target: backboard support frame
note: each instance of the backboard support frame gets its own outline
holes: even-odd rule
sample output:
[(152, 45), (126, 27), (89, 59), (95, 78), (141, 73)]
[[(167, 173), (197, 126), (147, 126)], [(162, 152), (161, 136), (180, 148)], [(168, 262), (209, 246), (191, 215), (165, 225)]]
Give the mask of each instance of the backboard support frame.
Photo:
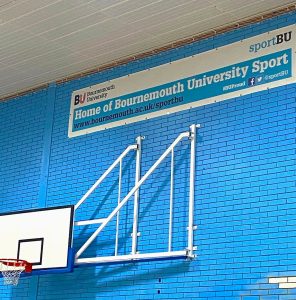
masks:
[[(200, 124), (192, 124), (188, 131), (182, 132), (178, 136), (144, 175), (140, 177), (141, 152), (142, 148), (141, 142), (142, 138), (138, 136), (136, 147), (128, 146), (137, 151), (135, 184), (125, 197), (119, 199), (118, 204), (110, 214), (105, 218), (90, 220), (78, 221), (74, 222), (74, 226), (87, 226), (93, 224), (100, 224), (98, 227), (89, 237), (76, 253), (75, 258), (75, 267), (88, 264), (95, 265), (121, 263), (127, 263), (152, 260), (177, 259), (181, 258), (190, 260), (195, 258), (194, 233), (196, 229), (194, 222), (195, 174), (196, 145), (197, 135), (197, 128), (200, 128)], [(146, 180), (164, 160), (171, 155), (171, 165), (170, 198), (169, 223), (168, 246), (168, 250), (162, 252), (142, 253), (138, 253), (137, 248), (137, 238), (139, 234), (137, 231), (138, 223), (139, 189)], [(172, 250), (172, 237), (173, 215), (173, 206), (174, 198), (173, 192), (174, 180), (174, 148), (183, 140), (188, 140), (190, 145), (190, 155), (189, 180), (188, 206), (187, 247), (184, 249)], [(132, 254), (118, 255), (117, 248), (118, 244), (116, 238), (115, 243), (115, 254), (110, 256), (80, 257), (84, 252), (103, 230), (112, 219), (119, 216), (119, 212), (129, 200), (134, 195), (133, 233), (132, 234)], [(85, 195), (81, 199), (75, 207), (75, 211), (100, 184), (107, 175), (117, 164), (121, 162), (123, 154), (125, 155), (129, 148), (127, 148), (123, 153), (109, 168)], [(119, 166), (119, 179), (118, 194), (121, 195), (121, 163)], [(118, 236), (118, 226), (116, 226), (116, 237)]]

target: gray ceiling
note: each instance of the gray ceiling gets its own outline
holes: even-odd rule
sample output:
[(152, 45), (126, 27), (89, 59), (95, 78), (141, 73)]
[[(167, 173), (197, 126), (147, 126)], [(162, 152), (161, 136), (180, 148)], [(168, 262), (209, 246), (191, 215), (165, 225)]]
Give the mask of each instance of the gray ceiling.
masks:
[(190, 36), (232, 23), (239, 20), (267, 12), (296, 2), (288, 0), (141, 0), (13, 0), (0, 0), (0, 98), (35, 87), (44, 83), (53, 81), (132, 55), (147, 51)]

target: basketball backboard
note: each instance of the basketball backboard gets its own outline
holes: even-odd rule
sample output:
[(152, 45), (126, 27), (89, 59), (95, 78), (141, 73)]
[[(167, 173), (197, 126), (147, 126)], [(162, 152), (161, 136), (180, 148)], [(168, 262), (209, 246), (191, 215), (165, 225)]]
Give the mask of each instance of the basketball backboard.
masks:
[(10, 213), (0, 214), (0, 233), (1, 239), (0, 254), (0, 258), (21, 259), (32, 263), (33, 267), (33, 274), (53, 272), (64, 272), (71, 271), (73, 266), (72, 242), (73, 222), (73, 218), (74, 206), (64, 206), (62, 207), (56, 207), (41, 209), (14, 212)]

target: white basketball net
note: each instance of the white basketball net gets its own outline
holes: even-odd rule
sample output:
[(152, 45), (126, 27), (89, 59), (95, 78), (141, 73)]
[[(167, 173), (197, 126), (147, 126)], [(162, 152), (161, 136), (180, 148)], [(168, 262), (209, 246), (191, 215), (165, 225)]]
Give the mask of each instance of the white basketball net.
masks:
[(0, 271), (2, 274), (4, 280), (4, 284), (7, 285), (17, 285), (19, 280), (20, 274), (25, 270), (25, 266), (8, 266), (0, 262)]

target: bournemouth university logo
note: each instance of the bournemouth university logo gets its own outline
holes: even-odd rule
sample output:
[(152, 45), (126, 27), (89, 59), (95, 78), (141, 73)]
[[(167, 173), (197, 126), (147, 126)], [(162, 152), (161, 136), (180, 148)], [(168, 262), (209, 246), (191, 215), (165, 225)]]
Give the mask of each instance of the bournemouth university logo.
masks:
[(74, 96), (74, 105), (83, 104), (85, 102), (86, 98), (86, 93), (82, 93), (84, 94), (78, 94)]
[(276, 35), (270, 39), (257, 43), (253, 44), (249, 47), (249, 52), (253, 52), (255, 53), (261, 50), (281, 43), (290, 41), (292, 36), (292, 31), (291, 31)]

